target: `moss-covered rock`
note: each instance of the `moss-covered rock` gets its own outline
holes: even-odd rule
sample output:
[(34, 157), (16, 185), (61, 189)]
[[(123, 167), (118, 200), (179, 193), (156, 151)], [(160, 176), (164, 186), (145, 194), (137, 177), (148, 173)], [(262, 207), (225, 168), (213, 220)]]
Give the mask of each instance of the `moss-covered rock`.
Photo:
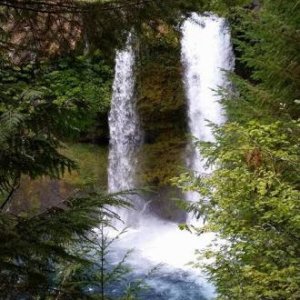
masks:
[(170, 184), (170, 179), (177, 176), (180, 172), (181, 167), (183, 163), (182, 157), (182, 153), (185, 148), (185, 140), (180, 137), (170, 137), (166, 135), (161, 135), (159, 140), (154, 143), (144, 145), (140, 154), (141, 158), (140, 160), (139, 177), (142, 183), (153, 186), (164, 186)]
[(144, 196), (147, 200), (149, 204), (148, 210), (153, 214), (165, 219), (178, 222), (185, 222), (186, 213), (176, 207), (176, 202), (171, 200), (175, 198), (182, 198), (182, 193), (170, 186), (170, 179), (177, 176), (181, 173), (181, 167), (185, 164), (183, 159), (187, 143), (186, 134), (187, 130), (186, 111), (186, 104), (182, 80), (182, 67), (180, 61), (180, 52), (179, 33), (173, 29), (158, 21), (150, 27), (145, 26), (145, 30), (143, 35), (140, 39), (140, 59), (138, 72), (137, 89), (137, 99), (138, 111), (145, 137), (145, 142), (140, 151), (139, 156), (139, 165), (138, 176), (141, 186), (149, 186), (154, 187), (155, 191)]
[(154, 29), (149, 27), (145, 27), (145, 33), (141, 39), (140, 62), (138, 76), (137, 100), (138, 110), (145, 136), (145, 144), (141, 152), (141, 160), (140, 176), (142, 183), (147, 184), (161, 186), (168, 185), (170, 179), (178, 174), (179, 166), (183, 164), (182, 159), (182, 154), (185, 148), (186, 142), (186, 104), (182, 81), (182, 69), (180, 61), (180, 54), (179, 33), (163, 24), (158, 22)]
[(70, 173), (66, 173), (64, 177), (60, 180), (52, 180), (48, 177), (43, 177), (36, 180), (32, 180), (27, 177), (23, 177), (21, 181), (20, 187), (14, 195), (10, 208), (14, 213), (32, 213), (45, 210), (46, 209), (53, 206), (59, 206), (61, 202), (73, 194), (75, 190), (94, 185), (105, 190), (107, 189), (107, 147), (101, 147), (89, 144), (74, 144), (63, 150), (66, 155), (74, 160), (78, 163), (79, 169)]

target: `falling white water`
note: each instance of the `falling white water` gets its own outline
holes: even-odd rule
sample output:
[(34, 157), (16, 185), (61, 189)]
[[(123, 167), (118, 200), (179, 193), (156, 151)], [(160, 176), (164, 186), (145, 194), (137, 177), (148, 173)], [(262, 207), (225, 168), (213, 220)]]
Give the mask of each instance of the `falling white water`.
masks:
[[(195, 250), (200, 248), (197, 237), (186, 231), (179, 230), (178, 224), (161, 220), (156, 217), (145, 213), (141, 216), (142, 206), (137, 197), (132, 200), (138, 204), (135, 210), (128, 211), (122, 210), (117, 212), (125, 223), (124, 226), (131, 226), (113, 245), (111, 249), (113, 264), (118, 264), (128, 249), (133, 248), (135, 253), (126, 261), (132, 266), (134, 271), (133, 276), (144, 278), (149, 287), (141, 297), (141, 299), (180, 300), (203, 300), (212, 298), (213, 289), (203, 278), (202, 274), (186, 264), (194, 260)], [(136, 104), (134, 92), (135, 80), (134, 72), (135, 58), (132, 42), (132, 37), (130, 36), (124, 49), (117, 52), (113, 89), (112, 106), (109, 118), (110, 136), (110, 146), (108, 176), (109, 192), (116, 192), (136, 188), (135, 172), (137, 167), (136, 154), (143, 140), (139, 124), (139, 120), (136, 110)], [(163, 264), (152, 276), (147, 277), (147, 273), (157, 266)], [(109, 234), (116, 235), (110, 230)]]
[[(111, 193), (129, 190), (136, 188), (135, 181), (135, 173), (137, 165), (137, 151), (142, 141), (142, 134), (140, 129), (138, 116), (136, 110), (136, 101), (134, 93), (135, 87), (135, 52), (133, 48), (133, 35), (129, 34), (125, 48), (117, 51), (115, 63), (115, 75), (113, 85), (113, 91), (111, 104), (111, 108), (109, 116), (110, 142), (108, 177), (108, 188)], [(123, 221), (127, 223), (129, 217), (127, 210), (122, 210), (118, 212)]]
[[(185, 231), (179, 230), (178, 224), (162, 220), (155, 216), (144, 214), (141, 218), (140, 211), (133, 211), (128, 219), (128, 213), (120, 215), (130, 227), (129, 219), (140, 218), (138, 225), (128, 229), (126, 233), (120, 237), (114, 247), (113, 262), (118, 263), (128, 248), (134, 248), (132, 258), (127, 260), (133, 267), (135, 274), (138, 278), (144, 277), (150, 288), (140, 297), (145, 300), (153, 299), (170, 300), (201, 300), (214, 298), (214, 289), (205, 279), (200, 270), (196, 270), (186, 264), (195, 260), (195, 249), (202, 250), (212, 241), (214, 235), (207, 233), (199, 237)], [(224, 20), (213, 16), (201, 16), (193, 13), (191, 17), (183, 23), (182, 30), (182, 59), (185, 69), (184, 80), (188, 102), (188, 110), (190, 133), (198, 139), (209, 141), (213, 139), (211, 132), (206, 126), (205, 118), (217, 124), (223, 123), (222, 108), (218, 102), (219, 98), (212, 89), (216, 89), (226, 84), (226, 76), (220, 69), (230, 70), (233, 65), (233, 58), (230, 41), (230, 35)], [(112, 104), (109, 120), (111, 138), (109, 160), (109, 190), (113, 192), (136, 187), (135, 173), (137, 166), (136, 155), (138, 148), (142, 142), (142, 137), (137, 114), (134, 93), (134, 65), (135, 55), (131, 44), (133, 40), (130, 36), (125, 49), (117, 52)], [(195, 149), (190, 157), (190, 167), (199, 173), (204, 171), (203, 165)], [(164, 265), (150, 277), (145, 277), (147, 273), (158, 264)]]
[[(225, 20), (214, 15), (200, 15), (194, 12), (190, 18), (185, 21), (182, 27), (182, 61), (185, 70), (184, 75), (184, 83), (188, 105), (188, 114), (190, 135), (198, 140), (205, 141), (213, 141), (214, 137), (207, 121), (219, 125), (223, 123), (225, 119), (221, 104), (219, 103), (220, 97), (217, 93), (217, 90), (228, 85), (227, 75), (225, 71), (233, 70), (234, 60), (229, 29)], [(205, 161), (202, 160), (199, 152), (194, 146), (190, 145), (190, 150), (187, 159), (187, 167), (199, 175), (203, 175), (212, 171), (205, 169)], [(186, 194), (186, 200), (194, 202), (197, 200), (197, 194), (191, 192)]]

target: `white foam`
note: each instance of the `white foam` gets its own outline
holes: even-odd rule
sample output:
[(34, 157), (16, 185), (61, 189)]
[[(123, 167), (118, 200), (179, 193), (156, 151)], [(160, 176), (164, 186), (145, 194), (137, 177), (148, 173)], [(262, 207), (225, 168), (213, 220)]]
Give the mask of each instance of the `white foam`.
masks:
[[(204, 234), (200, 237), (186, 230), (180, 230), (177, 224), (165, 221), (149, 216), (144, 216), (142, 220), (137, 228), (129, 228), (120, 238), (118, 242), (114, 245), (114, 249), (122, 256), (128, 248), (132, 248), (134, 251), (128, 262), (136, 272), (146, 273), (157, 265), (161, 265), (159, 272), (172, 274), (181, 271), (186, 272), (186, 276), (191, 280), (198, 283), (200, 292), (204, 293), (207, 299), (212, 299), (214, 295), (214, 287), (205, 280), (205, 275), (198, 269), (193, 268), (190, 263), (195, 263), (195, 251), (203, 249), (211, 243), (214, 238), (213, 233), (208, 233)], [(120, 257), (115, 258), (120, 260)]]

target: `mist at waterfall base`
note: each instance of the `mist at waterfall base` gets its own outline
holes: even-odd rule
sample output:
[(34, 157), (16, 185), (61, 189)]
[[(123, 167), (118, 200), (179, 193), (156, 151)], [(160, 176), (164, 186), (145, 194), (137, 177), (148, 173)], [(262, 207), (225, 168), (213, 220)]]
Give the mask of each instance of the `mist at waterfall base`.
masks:
[[(126, 224), (118, 224), (119, 228), (129, 226), (128, 230), (110, 247), (110, 260), (112, 265), (118, 264), (129, 249), (135, 250), (126, 260), (133, 270), (127, 277), (128, 283), (141, 278), (148, 287), (140, 292), (140, 299), (155, 300), (201, 300), (214, 298), (214, 288), (205, 278), (204, 274), (198, 269), (193, 269), (188, 263), (195, 262), (195, 251), (203, 249), (211, 243), (214, 237), (212, 232), (197, 236), (185, 230), (180, 230), (177, 223), (164, 220), (149, 212), (148, 205), (142, 197), (135, 196), (131, 199), (136, 210), (119, 209), (117, 212)], [(189, 126), (190, 134), (200, 139), (212, 140), (210, 129), (206, 126), (205, 119), (219, 124), (223, 122), (222, 110), (216, 95), (212, 90), (226, 84), (226, 78), (221, 69), (231, 70), (233, 57), (231, 53), (230, 36), (224, 19), (211, 15), (204, 16), (194, 13), (182, 24), (182, 61), (184, 68), (184, 82), (188, 107)], [(110, 148), (108, 173), (109, 191), (114, 192), (131, 189), (138, 188), (135, 173), (138, 166), (137, 153), (143, 143), (143, 136), (136, 107), (136, 101), (134, 93), (135, 85), (135, 54), (133, 45), (134, 41), (133, 35), (130, 34), (125, 47), (117, 52), (111, 112), (109, 117), (110, 135)], [(194, 150), (190, 150), (187, 154), (187, 166), (199, 173), (204, 171), (200, 155)], [(114, 297), (121, 295), (123, 287), (117, 284), (110, 287), (110, 295)], [(195, 194), (187, 194), (185, 198), (189, 201), (195, 201)]]

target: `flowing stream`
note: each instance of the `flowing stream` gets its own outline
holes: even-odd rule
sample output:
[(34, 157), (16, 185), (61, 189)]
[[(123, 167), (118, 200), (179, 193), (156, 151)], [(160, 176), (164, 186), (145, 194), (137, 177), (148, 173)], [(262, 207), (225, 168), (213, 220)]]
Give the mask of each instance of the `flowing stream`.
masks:
[[(199, 237), (188, 232), (179, 230), (178, 224), (161, 219), (147, 212), (145, 200), (135, 196), (132, 200), (136, 208), (130, 212), (122, 209), (118, 212), (129, 227), (114, 246), (114, 254), (113, 259), (117, 263), (130, 247), (135, 251), (127, 261), (134, 269), (133, 278), (139, 278), (144, 277), (148, 288), (141, 295), (141, 299), (150, 300), (201, 300), (214, 298), (214, 289), (205, 279), (203, 274), (187, 265), (190, 261), (195, 261), (195, 250), (204, 248), (212, 241), (213, 235), (209, 233)], [(230, 70), (233, 65), (233, 58), (230, 41), (230, 35), (225, 21), (212, 15), (208, 16), (194, 14), (182, 24), (182, 60), (184, 67), (184, 81), (188, 105), (188, 112), (190, 133), (197, 138), (205, 140), (212, 140), (211, 133), (205, 122), (205, 118), (220, 125), (224, 119), (221, 106), (218, 102), (219, 97), (211, 90), (226, 85), (226, 76), (220, 69)], [(132, 35), (130, 34), (125, 49), (117, 51), (112, 103), (109, 119), (110, 132), (111, 136), (109, 160), (109, 191), (116, 192), (137, 187), (135, 175), (137, 166), (136, 154), (143, 141), (143, 136), (139, 123), (134, 92), (135, 84), (135, 54)], [(195, 150), (191, 150), (189, 157), (189, 167), (199, 173), (203, 172), (203, 163)], [(193, 200), (194, 195), (188, 195), (186, 200)], [(151, 272), (157, 265), (161, 265), (157, 270)], [(118, 295), (117, 288), (113, 295)]]

